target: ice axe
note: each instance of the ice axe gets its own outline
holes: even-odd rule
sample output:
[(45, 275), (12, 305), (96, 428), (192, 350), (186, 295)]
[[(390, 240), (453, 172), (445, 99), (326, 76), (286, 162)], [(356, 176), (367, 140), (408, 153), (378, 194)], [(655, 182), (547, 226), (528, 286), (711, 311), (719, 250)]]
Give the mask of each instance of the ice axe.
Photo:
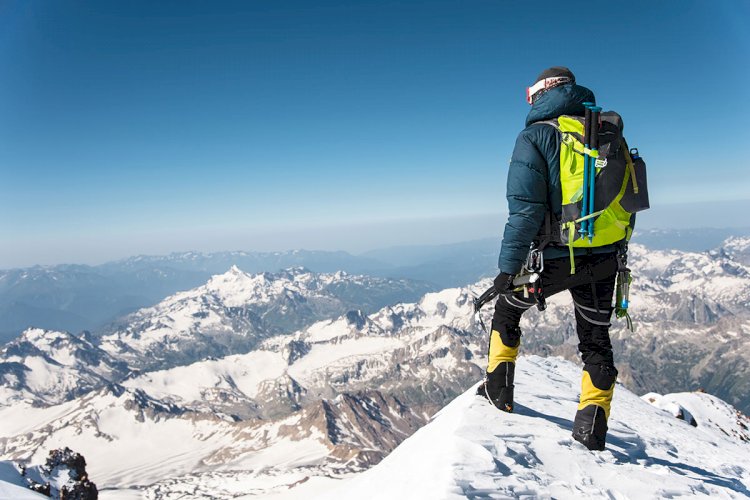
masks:
[[(524, 292), (528, 293), (530, 287), (539, 302), (541, 294), (536, 291), (541, 289), (535, 286), (529, 287), (529, 285), (534, 285), (540, 278), (540, 274), (535, 272), (530, 273), (525, 273), (517, 275), (513, 280), (513, 284), (517, 290), (523, 288)], [(483, 329), (486, 330), (486, 328), (481, 317), (481, 308), (487, 303), (496, 298), (499, 294), (493, 284), (483, 293), (480, 296), (473, 299), (473, 303), (475, 319), (479, 322)]]

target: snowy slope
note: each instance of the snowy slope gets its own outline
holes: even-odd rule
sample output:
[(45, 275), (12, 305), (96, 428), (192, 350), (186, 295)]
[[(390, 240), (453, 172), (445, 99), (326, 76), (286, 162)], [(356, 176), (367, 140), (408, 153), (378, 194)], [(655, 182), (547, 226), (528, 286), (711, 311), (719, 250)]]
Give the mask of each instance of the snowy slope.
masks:
[(91, 478), (98, 486), (116, 484), (149, 484), (162, 478), (163, 474), (197, 467), (207, 450), (231, 443), (229, 435), (234, 429), (230, 424), (217, 417), (191, 414), (180, 408), (164, 404), (139, 391), (129, 391), (115, 386), (97, 390), (78, 399), (58, 405), (44, 408), (34, 408), (21, 403), (0, 411), (0, 419), (4, 424), (0, 429), (0, 450), (2, 457), (35, 465), (45, 462), (47, 450), (71, 446), (86, 457)]
[(17, 468), (12, 463), (5, 461), (0, 461), (0, 499), (5, 500), (37, 500), (48, 499), (49, 497), (35, 492), (28, 489), (27, 485)]
[(329, 401), (320, 401), (280, 419), (263, 421), (237, 421), (218, 415), (193, 412), (155, 400), (142, 392), (115, 387), (97, 391), (77, 400), (45, 408), (36, 408), (20, 404), (0, 410), (0, 454), (7, 459), (33, 465), (44, 463), (46, 450), (74, 445), (86, 458), (91, 479), (102, 489), (149, 489), (164, 492), (182, 488), (196, 472), (213, 479), (230, 471), (235, 475), (252, 474), (262, 483), (280, 472), (298, 474), (301, 469), (314, 476), (340, 475), (362, 470), (381, 460), (385, 455), (426, 421), (425, 416), (416, 414), (393, 397), (384, 396), (376, 391), (341, 396)]
[(739, 441), (750, 443), (750, 418), (722, 400), (705, 392), (693, 392), (689, 393), (677, 393), (665, 395), (650, 393), (643, 395), (642, 399), (661, 409), (665, 410), (674, 416), (697, 426), (699, 421), (701, 430), (717, 433)]
[(500, 412), (469, 390), (446, 407), (428, 424), (403, 443), (378, 465), (318, 498), (386, 499), (397, 498), (423, 499), (480, 498), (660, 498), (682, 496), (701, 498), (745, 498), (750, 495), (750, 445), (699, 424), (694, 427), (649, 404), (623, 388), (618, 386), (613, 406), (607, 451), (594, 454), (570, 438), (572, 421), (576, 409), (580, 372), (577, 367), (565, 361), (532, 356), (520, 359), (517, 371), (517, 414), (508, 414)]

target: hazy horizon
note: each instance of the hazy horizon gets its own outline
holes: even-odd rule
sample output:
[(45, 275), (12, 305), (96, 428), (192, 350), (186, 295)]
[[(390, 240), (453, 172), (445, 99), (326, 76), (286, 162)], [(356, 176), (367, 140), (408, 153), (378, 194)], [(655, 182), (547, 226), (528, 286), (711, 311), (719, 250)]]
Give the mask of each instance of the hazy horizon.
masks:
[[(211, 228), (204, 228), (205, 234), (192, 229), (188, 234), (177, 235), (166, 245), (163, 239), (156, 240), (152, 246), (144, 246), (140, 241), (130, 246), (122, 239), (108, 240), (98, 239), (99, 246), (87, 247), (91, 253), (80, 253), (80, 239), (60, 240), (56, 250), (57, 259), (42, 260), (43, 251), (36, 254), (30, 247), (22, 259), (14, 259), (7, 247), (0, 247), (0, 269), (7, 269), (66, 264), (96, 265), (140, 255), (159, 256), (192, 251), (206, 253), (232, 251), (263, 252), (282, 252), (295, 250), (326, 251), (344, 251), (355, 255), (400, 246), (446, 245), (496, 237), (499, 248), (506, 219), (506, 213), (447, 217), (440, 217), (374, 221), (338, 226), (301, 227), (274, 232), (255, 231), (238, 228), (233, 232), (220, 234)], [(750, 212), (750, 200), (708, 204), (676, 204), (653, 208), (640, 214), (636, 229), (713, 229), (718, 230), (747, 229), (750, 225), (743, 215)], [(185, 239), (180, 245), (179, 236)], [(636, 234), (634, 241), (639, 242)]]

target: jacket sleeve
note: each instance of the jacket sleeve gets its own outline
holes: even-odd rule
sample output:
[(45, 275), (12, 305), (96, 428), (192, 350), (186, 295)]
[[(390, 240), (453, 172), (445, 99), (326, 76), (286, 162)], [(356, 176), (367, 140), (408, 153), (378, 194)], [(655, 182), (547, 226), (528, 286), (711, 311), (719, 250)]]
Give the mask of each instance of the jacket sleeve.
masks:
[(545, 157), (539, 150), (534, 140), (538, 127), (532, 127), (522, 131), (519, 135), (515, 145), (508, 173), (507, 186), (507, 196), (509, 216), (505, 228), (498, 264), (500, 271), (513, 275), (519, 272), (526, 258), (532, 240), (537, 236), (547, 210), (548, 172)]

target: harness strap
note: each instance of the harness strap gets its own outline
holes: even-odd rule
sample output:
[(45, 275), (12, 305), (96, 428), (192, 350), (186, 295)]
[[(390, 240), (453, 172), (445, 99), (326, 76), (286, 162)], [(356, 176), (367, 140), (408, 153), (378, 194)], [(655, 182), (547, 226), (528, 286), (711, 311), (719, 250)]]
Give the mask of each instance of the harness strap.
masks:
[(608, 320), (607, 322), (601, 321), (596, 320), (588, 316), (579, 308), (578, 304), (574, 304), (575, 308), (576, 308), (579, 315), (589, 323), (593, 325), (610, 327), (611, 324)]
[(601, 211), (594, 212), (586, 216), (579, 218), (572, 222), (576, 223), (593, 218), (598, 216), (604, 212), (604, 210), (599, 210)]
[(581, 304), (574, 300), (575, 306), (580, 309), (586, 311), (599, 314), (611, 314), (612, 308), (608, 308), (609, 313), (607, 313), (607, 310), (599, 310), (591, 307), (585, 306)]
[(575, 236), (575, 221), (566, 222), (566, 226), (568, 230), (568, 245), (569, 249), (570, 269), (570, 274), (572, 275), (576, 273), (574, 250), (573, 243)]

